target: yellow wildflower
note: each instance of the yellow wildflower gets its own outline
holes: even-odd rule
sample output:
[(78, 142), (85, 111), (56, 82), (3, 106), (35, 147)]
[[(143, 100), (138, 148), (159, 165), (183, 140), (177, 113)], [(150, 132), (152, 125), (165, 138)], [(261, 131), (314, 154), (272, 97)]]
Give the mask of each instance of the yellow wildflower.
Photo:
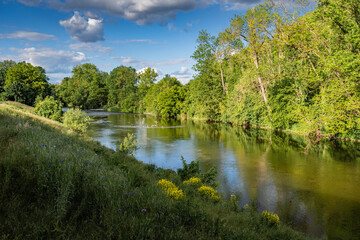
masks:
[(220, 200), (222, 198), (217, 194), (216, 190), (211, 187), (207, 186), (202, 186), (198, 188), (198, 190), (201, 194), (204, 197), (210, 199), (216, 200)]

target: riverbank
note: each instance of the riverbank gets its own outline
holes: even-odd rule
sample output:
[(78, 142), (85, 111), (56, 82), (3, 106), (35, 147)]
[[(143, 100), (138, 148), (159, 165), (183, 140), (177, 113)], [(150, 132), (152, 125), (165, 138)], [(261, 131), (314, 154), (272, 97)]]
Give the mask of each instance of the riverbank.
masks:
[[(178, 116), (177, 119), (186, 120), (192, 120), (201, 121), (207, 123), (215, 123), (228, 124), (235, 127), (240, 127), (244, 129), (247, 128), (253, 128), (279, 132), (294, 134), (303, 136), (308, 138), (311, 143), (316, 143), (323, 139), (335, 140), (353, 142), (360, 142), (360, 139), (349, 138), (343, 137), (336, 137), (332, 135), (329, 135), (323, 134), (319, 131), (311, 132), (301, 131), (286, 129), (280, 129), (255, 125), (246, 123), (240, 124), (238, 124), (231, 122), (214, 121), (212, 120), (201, 118), (190, 118), (186, 116)], [(115, 113), (123, 113), (120, 108), (112, 107), (110, 108), (106, 108), (102, 110), (105, 111), (112, 112)], [(156, 114), (152, 113), (125, 113), (128, 114), (142, 114), (147, 115), (156, 116)]]
[[(250, 207), (241, 208), (226, 200), (213, 199), (200, 194), (196, 189), (187, 186), (176, 172), (144, 164), (132, 157), (106, 148), (85, 136), (77, 135), (59, 123), (33, 115), (30, 109), (20, 105), (0, 104), (0, 153), (2, 157), (0, 161), (0, 235), (2, 239), (173, 239), (306, 239), (303, 235), (282, 224), (270, 224)], [(186, 197), (180, 198), (170, 198), (167, 192), (162, 190), (158, 184), (161, 179), (171, 180)]]

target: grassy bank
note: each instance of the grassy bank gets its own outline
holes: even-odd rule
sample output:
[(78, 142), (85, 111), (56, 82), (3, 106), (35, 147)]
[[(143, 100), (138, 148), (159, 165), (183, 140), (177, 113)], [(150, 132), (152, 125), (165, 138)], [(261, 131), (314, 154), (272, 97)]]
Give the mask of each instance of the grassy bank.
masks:
[[(144, 164), (129, 156), (110, 150), (84, 136), (78, 136), (60, 123), (36, 116), (31, 113), (32, 109), (22, 105), (7, 103), (0, 103), (0, 239), (305, 239), (303, 235), (282, 224), (270, 224), (252, 209), (237, 208), (231, 201), (221, 200), (205, 196), (191, 186), (184, 184), (179, 175), (170, 170), (158, 169), (151, 165)], [(168, 179), (183, 191), (183, 197), (172, 197), (157, 184), (160, 179)]]

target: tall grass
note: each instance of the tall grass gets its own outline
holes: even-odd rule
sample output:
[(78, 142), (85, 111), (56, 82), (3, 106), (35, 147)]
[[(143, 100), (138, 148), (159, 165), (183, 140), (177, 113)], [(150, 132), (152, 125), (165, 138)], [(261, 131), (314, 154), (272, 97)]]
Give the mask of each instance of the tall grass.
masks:
[(178, 186), (186, 190), (179, 175), (170, 170), (158, 169), (151, 165), (146, 165), (120, 152), (115, 152), (102, 146), (98, 143), (76, 135), (62, 132), (61, 128), (57, 129), (36, 119), (0, 106), (0, 239), (304, 239), (302, 235), (284, 226), (270, 227), (262, 223), (261, 218), (255, 211), (236, 211), (230, 202), (221, 200), (217, 202), (204, 200), (201, 196), (187, 192), (186, 198), (176, 200), (168, 198), (166, 192), (158, 188), (157, 183), (160, 179), (166, 178), (172, 181)]

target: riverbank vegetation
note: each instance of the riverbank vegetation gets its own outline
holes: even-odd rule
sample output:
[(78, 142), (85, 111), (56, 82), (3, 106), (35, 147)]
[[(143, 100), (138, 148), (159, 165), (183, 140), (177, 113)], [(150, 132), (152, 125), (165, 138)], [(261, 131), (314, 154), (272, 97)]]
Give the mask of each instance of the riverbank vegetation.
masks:
[(196, 73), (192, 81), (183, 86), (175, 77), (166, 74), (159, 82), (157, 73), (151, 68), (138, 72), (132, 67), (118, 66), (109, 73), (101, 72), (95, 65), (87, 63), (74, 67), (71, 77), (64, 78), (60, 85), (54, 86), (47, 84), (44, 70), (40, 67), (33, 67), (28, 64), (5, 61), (0, 64), (0, 89), (3, 89), (2, 98), (32, 105), (37, 95), (53, 94), (67, 106), (85, 109), (94, 108), (104, 108), (109, 110), (136, 113), (151, 113), (164, 117), (180, 117), (227, 122), (247, 126), (251, 125), (272, 129), (280, 129), (309, 134), (316, 138), (322, 135), (360, 139), (360, 84), (360, 42), (359, 5), (357, 0), (319, 0), (315, 7), (307, 4), (306, 0), (282, 1), (274, 1), (270, 0), (247, 11), (244, 15), (234, 16), (225, 30), (214, 36), (204, 30), (199, 33), (196, 49), (192, 56), (195, 61), (194, 69)]
[(196, 163), (185, 164), (178, 174), (171, 170), (159, 169), (152, 165), (147, 165), (122, 152), (108, 149), (95, 142), (84, 135), (80, 135), (58, 122), (32, 114), (34, 109), (25, 105), (8, 102), (0, 104), (0, 234), (1, 239), (216, 239), (304, 239), (305, 237), (276, 221), (276, 215), (259, 215), (254, 208), (238, 206), (238, 200), (234, 195), (231, 201), (223, 200), (214, 188), (214, 172), (201, 173)]

